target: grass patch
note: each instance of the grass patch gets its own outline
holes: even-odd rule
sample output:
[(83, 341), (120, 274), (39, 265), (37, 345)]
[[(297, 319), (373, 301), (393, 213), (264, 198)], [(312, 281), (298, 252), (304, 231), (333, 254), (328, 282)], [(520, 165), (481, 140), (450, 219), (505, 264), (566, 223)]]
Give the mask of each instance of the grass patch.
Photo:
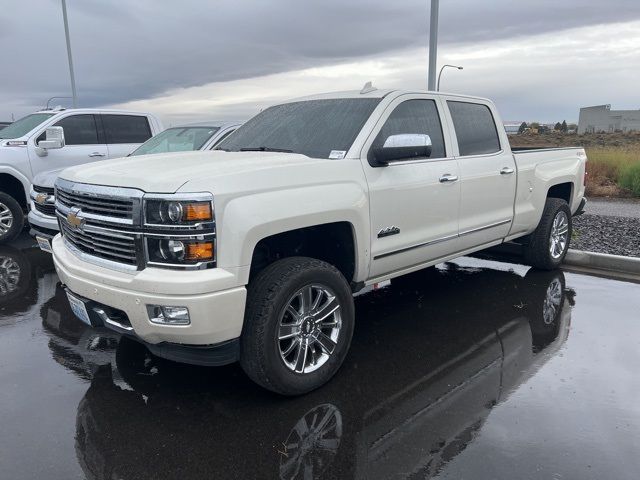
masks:
[(587, 185), (587, 194), (595, 196), (620, 196), (626, 194), (640, 196), (640, 147), (617, 147), (591, 148), (587, 149), (589, 175)]
[(634, 195), (640, 197), (640, 161), (627, 165), (621, 168), (619, 175), (618, 183), (621, 187), (630, 191)]

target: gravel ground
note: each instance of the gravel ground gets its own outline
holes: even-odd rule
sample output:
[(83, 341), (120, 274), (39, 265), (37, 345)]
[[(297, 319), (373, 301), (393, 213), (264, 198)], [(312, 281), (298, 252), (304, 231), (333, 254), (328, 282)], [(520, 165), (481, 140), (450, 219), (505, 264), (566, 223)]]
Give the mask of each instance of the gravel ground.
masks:
[(605, 216), (623, 217), (640, 218), (640, 199), (595, 199), (589, 198), (586, 209), (587, 213), (592, 215)]
[(618, 255), (640, 257), (640, 218), (587, 214), (573, 218), (573, 238), (571, 242), (571, 248), (581, 250)]

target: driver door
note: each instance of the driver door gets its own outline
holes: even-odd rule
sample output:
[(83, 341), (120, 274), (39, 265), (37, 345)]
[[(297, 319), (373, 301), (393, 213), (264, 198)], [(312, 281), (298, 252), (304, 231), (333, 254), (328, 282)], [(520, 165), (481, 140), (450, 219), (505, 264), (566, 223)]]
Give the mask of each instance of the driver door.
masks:
[[(460, 195), (459, 169), (457, 160), (451, 156), (452, 148), (449, 137), (443, 134), (443, 120), (442, 107), (438, 99), (427, 94), (401, 95), (390, 104), (364, 146), (362, 158), (370, 194), (371, 240), (371, 262), (369, 278), (374, 279), (405, 269), (410, 269), (446, 256), (458, 251), (458, 222)], [(427, 158), (415, 158), (391, 162), (384, 166), (374, 166), (367, 161), (371, 149), (383, 144), (389, 136), (403, 134), (428, 134), (432, 143), (431, 155)]]
[(97, 125), (96, 116), (92, 114), (73, 114), (61, 119), (51, 126), (59, 126), (63, 127), (65, 139), (65, 147), (58, 149), (48, 149), (46, 156), (41, 157), (36, 153), (37, 143), (45, 138), (45, 133), (35, 136), (33, 142), (29, 146), (29, 155), (34, 175), (40, 172), (64, 168), (108, 158), (107, 146)]

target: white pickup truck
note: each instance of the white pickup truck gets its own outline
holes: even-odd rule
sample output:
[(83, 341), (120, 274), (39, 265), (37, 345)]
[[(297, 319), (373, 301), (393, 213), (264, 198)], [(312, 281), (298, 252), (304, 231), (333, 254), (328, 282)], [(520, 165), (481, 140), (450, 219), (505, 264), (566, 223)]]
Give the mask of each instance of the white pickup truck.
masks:
[(161, 123), (151, 114), (118, 110), (96, 109), (59, 109), (38, 111), (18, 120), (0, 131), (0, 243), (11, 240), (21, 232), (28, 207), (28, 196), (33, 178), (42, 172), (105, 159), (125, 156), (142, 143), (163, 129)]
[(528, 263), (543, 269), (554, 269), (562, 262), (571, 238), (572, 217), (584, 207), (585, 152), (578, 147), (512, 153), (496, 108), (489, 100), (450, 94), (410, 91), (365, 90), (319, 95), (272, 106), (248, 121), (212, 152), (196, 152), (110, 161), (64, 170), (56, 184), (56, 209), (62, 231), (52, 242), (54, 262), (75, 314), (88, 324), (106, 326), (137, 338), (154, 354), (188, 364), (219, 365), (239, 360), (247, 375), (265, 388), (287, 395), (302, 394), (320, 386), (337, 372), (349, 349), (355, 322), (353, 293), (374, 284), (429, 267), (447, 260), (508, 241), (523, 242)]

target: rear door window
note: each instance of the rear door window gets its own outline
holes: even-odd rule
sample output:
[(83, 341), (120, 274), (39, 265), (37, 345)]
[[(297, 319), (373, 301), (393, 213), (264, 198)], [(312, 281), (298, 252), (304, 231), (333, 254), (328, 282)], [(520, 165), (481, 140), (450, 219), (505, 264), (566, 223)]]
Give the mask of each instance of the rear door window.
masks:
[(107, 145), (108, 144), (131, 144), (142, 143), (149, 139), (152, 135), (148, 120), (146, 116), (132, 115), (102, 114), (101, 116)]
[(452, 118), (459, 148), (459, 156), (465, 156), (478, 155), (495, 153), (501, 150), (499, 138), (494, 118), (488, 106), (481, 104), (456, 101), (447, 101)]

